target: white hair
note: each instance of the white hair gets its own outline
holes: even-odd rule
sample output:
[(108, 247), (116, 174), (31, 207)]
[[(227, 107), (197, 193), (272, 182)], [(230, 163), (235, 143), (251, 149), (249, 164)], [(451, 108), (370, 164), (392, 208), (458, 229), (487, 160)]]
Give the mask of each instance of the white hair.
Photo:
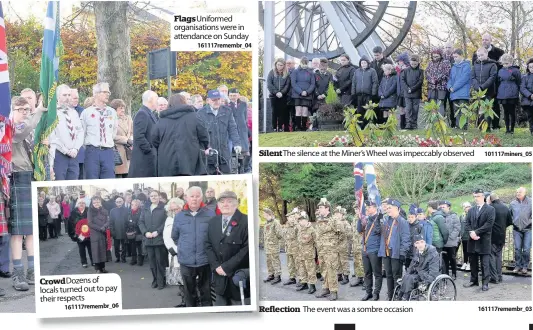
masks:
[(78, 198), (76, 202), (76, 205), (74, 206), (79, 207), (80, 202), (81, 203), (84, 203), (85, 205), (87, 204), (84, 198)]
[(320, 58), (313, 58), (312, 61), (312, 63), (320, 63), (321, 59), (320, 61)]
[(157, 95), (154, 91), (148, 90), (142, 94), (142, 101), (143, 105), (146, 105), (154, 95), (157, 96)]
[(469, 202), (464, 202), (462, 205), (462, 207), (463, 209), (467, 207), (471, 207), (471, 203)]
[(167, 99), (163, 97), (159, 97), (158, 100), (158, 104), (159, 104), (163, 103), (168, 104), (168, 103)]
[(60, 95), (63, 90), (66, 89), (70, 90), (70, 87), (69, 86), (65, 84), (63, 84), (59, 85), (56, 89), (56, 95)]
[(93, 86), (93, 96), (97, 96), (97, 94), (101, 92), (103, 89), (104, 88), (109, 89), (109, 84), (105, 82), (100, 82), (102, 83), (98, 83)]
[(192, 193), (196, 191), (198, 191), (200, 193), (200, 197), (203, 197), (203, 192), (201, 188), (197, 186), (193, 186), (189, 188), (188, 188), (186, 192), (184, 193), (188, 196)]
[(181, 95), (187, 98), (188, 100), (191, 96), (191, 94), (187, 92), (183, 91), (178, 94)]

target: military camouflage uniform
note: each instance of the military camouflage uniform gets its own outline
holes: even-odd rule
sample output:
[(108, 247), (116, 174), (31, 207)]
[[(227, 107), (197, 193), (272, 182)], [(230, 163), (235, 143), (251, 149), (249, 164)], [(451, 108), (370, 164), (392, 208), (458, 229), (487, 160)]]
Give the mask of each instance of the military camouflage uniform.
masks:
[(315, 285), (317, 281), (315, 263), (315, 252), (316, 232), (309, 221), (305, 226), (298, 226), (297, 243), (299, 247), (298, 260), (298, 269), (300, 282), (303, 283)]
[(338, 222), (333, 219), (331, 215), (324, 217), (320, 216), (317, 220), (317, 242), (320, 249), (319, 254), (321, 256), (323, 263), (322, 270), (322, 274), (324, 277), (323, 292), (316, 297), (323, 297), (328, 290), (336, 295), (338, 288), (337, 271), (339, 267), (338, 264), (338, 234), (340, 230), (338, 227)]
[(355, 226), (354, 227), (352, 231), (353, 235), (352, 249), (353, 253), (353, 259), (355, 276), (358, 278), (363, 278), (364, 276), (364, 270), (362, 260), (362, 243), (361, 235), (357, 230)]
[(274, 219), (266, 222), (264, 229), (264, 244), (267, 262), (267, 271), (269, 276), (276, 276), (276, 277), (281, 275), (280, 250), (280, 240), (282, 237), (282, 228), (278, 220)]
[(284, 226), (283, 234), (286, 246), (287, 265), (290, 279), (295, 279), (297, 274), (297, 264), (296, 259), (298, 252), (299, 247), (297, 241), (297, 219), (296, 221), (297, 214), (291, 214), (288, 221)]
[(346, 276), (350, 275), (349, 252), (348, 241), (348, 237), (352, 232), (352, 227), (348, 221), (344, 217), (339, 223), (339, 229), (340, 227), (339, 236), (338, 251), (339, 267), (338, 274), (342, 274)]

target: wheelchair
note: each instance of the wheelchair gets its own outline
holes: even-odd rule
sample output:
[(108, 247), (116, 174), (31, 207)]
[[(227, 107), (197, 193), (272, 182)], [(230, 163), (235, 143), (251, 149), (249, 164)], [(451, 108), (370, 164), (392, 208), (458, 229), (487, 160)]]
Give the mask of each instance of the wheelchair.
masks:
[[(457, 295), (457, 290), (455, 282), (449, 275), (445, 274), (439, 274), (431, 284), (427, 285), (420, 283), (416, 288), (411, 291), (408, 301), (456, 301)], [(397, 284), (394, 290), (392, 300), (395, 301), (402, 301), (401, 285), (402, 279), (399, 279)], [(442, 251), (440, 254), (439, 263), (439, 269), (442, 273), (443, 263), (443, 256), (446, 252)]]

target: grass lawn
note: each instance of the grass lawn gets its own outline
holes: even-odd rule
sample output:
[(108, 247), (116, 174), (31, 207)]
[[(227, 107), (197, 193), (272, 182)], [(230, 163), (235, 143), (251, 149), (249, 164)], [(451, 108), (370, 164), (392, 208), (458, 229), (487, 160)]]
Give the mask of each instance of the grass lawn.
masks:
[[(311, 132), (288, 132), (259, 134), (259, 147), (313, 147), (313, 143), (316, 141), (320, 143), (328, 143), (336, 135), (346, 135), (345, 131), (315, 131)], [(514, 147), (518, 146), (525, 147), (529, 147), (533, 146), (533, 138), (530, 134), (528, 128), (517, 128), (514, 135), (505, 135), (505, 127), (498, 132), (494, 131), (490, 133), (500, 138), (503, 147)], [(421, 129), (418, 130), (402, 132), (398, 131), (397, 135), (418, 135), (421, 137), (425, 137), (425, 130)], [(485, 135), (471, 128), (467, 133), (467, 140), (483, 137)], [(465, 131), (452, 129), (448, 135), (455, 135), (463, 133)]]

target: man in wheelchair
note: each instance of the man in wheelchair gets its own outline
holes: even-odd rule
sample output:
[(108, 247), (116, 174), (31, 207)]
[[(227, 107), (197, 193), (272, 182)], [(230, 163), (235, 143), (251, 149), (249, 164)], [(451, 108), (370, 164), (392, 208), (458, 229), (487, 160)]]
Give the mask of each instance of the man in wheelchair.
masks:
[(417, 250), (416, 256), (401, 281), (401, 290), (400, 295), (404, 301), (410, 300), (409, 299), (411, 291), (418, 287), (424, 292), (429, 286), (440, 274), (440, 256), (435, 247), (426, 243), (422, 235), (414, 235), (414, 244)]

